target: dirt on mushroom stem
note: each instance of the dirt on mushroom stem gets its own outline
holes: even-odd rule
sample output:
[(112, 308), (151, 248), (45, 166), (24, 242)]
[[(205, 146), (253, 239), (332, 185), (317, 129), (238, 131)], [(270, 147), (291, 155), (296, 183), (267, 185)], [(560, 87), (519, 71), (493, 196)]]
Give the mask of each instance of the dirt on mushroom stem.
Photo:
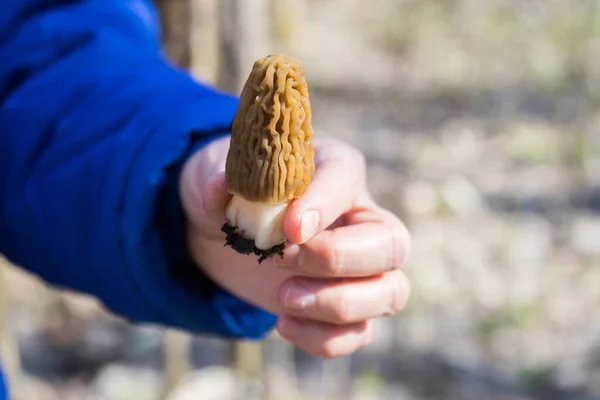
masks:
[(237, 253), (248, 255), (253, 254), (259, 256), (258, 263), (260, 264), (269, 257), (273, 255), (280, 255), (283, 259), (283, 251), (285, 247), (285, 242), (274, 246), (266, 250), (260, 249), (255, 246), (255, 240), (244, 237), (242, 233), (235, 227), (226, 222), (222, 226), (221, 231), (226, 234), (226, 242), (224, 246), (231, 246)]

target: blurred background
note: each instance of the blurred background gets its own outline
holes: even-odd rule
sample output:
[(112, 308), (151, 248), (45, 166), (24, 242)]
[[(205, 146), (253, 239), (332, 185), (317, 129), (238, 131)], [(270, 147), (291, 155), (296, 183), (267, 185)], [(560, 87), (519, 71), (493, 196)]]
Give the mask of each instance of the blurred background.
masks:
[(296, 57), (306, 66), (316, 134), (336, 136), (362, 149), (369, 162), (369, 187), (380, 204), (401, 215), (412, 233), (414, 246), (405, 271), (414, 285), (408, 308), (397, 317), (377, 320), (373, 345), (351, 356), (324, 362), (295, 349), (273, 334), (263, 343), (232, 343), (151, 327), (130, 325), (102, 311), (94, 299), (54, 290), (9, 264), (2, 267), (1, 349), (17, 399), (24, 400), (354, 399), (435, 400), (600, 400), (600, 3), (595, 0), (377, 0), (156, 0), (162, 14), (164, 50), (174, 62), (228, 92), (238, 94), (255, 59), (280, 51)]

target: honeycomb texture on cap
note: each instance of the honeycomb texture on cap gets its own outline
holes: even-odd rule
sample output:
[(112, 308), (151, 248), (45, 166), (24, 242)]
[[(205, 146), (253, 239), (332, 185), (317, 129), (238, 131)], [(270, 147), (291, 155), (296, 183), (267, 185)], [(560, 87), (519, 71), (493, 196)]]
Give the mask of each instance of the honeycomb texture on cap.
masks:
[(285, 55), (272, 55), (257, 60), (242, 90), (239, 105), (233, 120), (230, 146), (226, 162), (226, 180), (229, 191), (250, 201), (270, 203), (277, 203), (299, 197), (305, 190), (314, 175), (314, 148), (312, 140), (311, 111), (307, 85), (304, 75), (304, 68), (297, 60)]

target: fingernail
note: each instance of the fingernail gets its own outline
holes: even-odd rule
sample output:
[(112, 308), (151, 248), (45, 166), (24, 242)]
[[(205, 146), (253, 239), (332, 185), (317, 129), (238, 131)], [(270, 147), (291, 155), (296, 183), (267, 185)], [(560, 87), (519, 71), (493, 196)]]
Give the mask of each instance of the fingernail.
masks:
[(311, 291), (301, 286), (290, 286), (287, 290), (284, 297), (284, 307), (290, 310), (301, 311), (305, 311), (313, 307), (316, 302), (316, 298), (315, 294)]
[(302, 242), (305, 242), (315, 235), (319, 224), (319, 215), (317, 211), (313, 210), (303, 211), (301, 218), (301, 234)]

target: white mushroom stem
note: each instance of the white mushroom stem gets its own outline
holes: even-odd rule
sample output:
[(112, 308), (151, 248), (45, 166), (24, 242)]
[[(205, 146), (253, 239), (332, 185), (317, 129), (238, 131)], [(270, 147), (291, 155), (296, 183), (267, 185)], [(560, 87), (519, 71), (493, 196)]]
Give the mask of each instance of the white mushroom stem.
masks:
[(286, 236), (284, 230), (284, 221), (285, 213), (289, 204), (288, 201), (275, 204), (250, 202), (238, 196), (233, 196), (226, 210), (226, 218), (228, 223), (233, 227), (237, 228), (239, 234), (245, 238), (255, 241), (255, 247), (262, 250), (269, 250), (274, 246), (282, 244), (286, 241)]

